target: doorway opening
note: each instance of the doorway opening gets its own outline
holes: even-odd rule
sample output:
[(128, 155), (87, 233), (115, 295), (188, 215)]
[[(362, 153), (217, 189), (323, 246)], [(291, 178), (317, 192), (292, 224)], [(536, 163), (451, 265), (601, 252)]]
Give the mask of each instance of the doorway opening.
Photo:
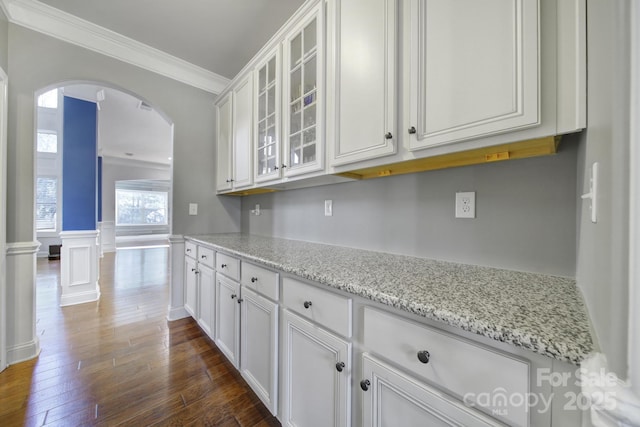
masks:
[[(89, 145), (95, 144), (95, 210), (95, 218), (91, 218), (99, 232), (98, 237), (100, 259), (105, 253), (114, 252), (120, 247), (143, 246), (168, 246), (167, 239), (171, 232), (173, 125), (170, 119), (144, 99), (123, 89), (97, 82), (79, 82), (73, 81), (50, 86), (38, 90), (35, 97), (37, 117), (34, 135), (35, 145), (35, 225), (37, 239), (41, 244), (38, 256), (38, 268), (59, 269), (63, 261), (56, 257), (61, 243), (60, 232), (67, 229), (64, 224), (68, 222), (72, 209), (68, 208), (65, 217), (65, 203), (72, 204), (65, 195), (84, 190), (74, 188), (74, 170), (80, 166), (73, 159), (72, 150), (82, 150), (71, 138), (76, 123), (73, 119), (73, 102), (95, 105), (95, 141), (80, 141)], [(60, 283), (36, 280), (36, 287), (55, 287), (55, 299), (48, 298), (48, 304), (60, 305)], [(65, 129), (69, 135), (65, 145)]]

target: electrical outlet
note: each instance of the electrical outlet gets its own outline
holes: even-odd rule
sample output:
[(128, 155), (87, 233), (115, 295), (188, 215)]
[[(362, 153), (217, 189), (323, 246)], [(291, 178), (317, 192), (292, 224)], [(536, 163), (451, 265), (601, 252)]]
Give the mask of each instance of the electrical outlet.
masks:
[(189, 215), (197, 215), (198, 213), (198, 204), (196, 203), (189, 203)]
[(325, 216), (331, 216), (333, 215), (333, 211), (332, 200), (325, 200), (325, 211), (324, 209)]
[(260, 205), (258, 204), (256, 204), (255, 207), (255, 209), (251, 210), (251, 214), (256, 215), (254, 216), (259, 216), (261, 213), (260, 209)]
[(455, 214), (455, 218), (475, 218), (475, 192), (456, 192)]

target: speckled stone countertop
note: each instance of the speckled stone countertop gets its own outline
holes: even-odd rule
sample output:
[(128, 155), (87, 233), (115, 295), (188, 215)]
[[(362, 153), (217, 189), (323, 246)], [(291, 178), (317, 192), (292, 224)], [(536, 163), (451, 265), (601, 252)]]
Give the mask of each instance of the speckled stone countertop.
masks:
[(226, 234), (186, 236), (188, 238), (274, 269), (289, 273), (378, 302), (500, 341), (512, 344), (552, 358), (578, 364), (593, 350), (587, 312), (581, 295), (573, 279), (432, 260), (322, 244), (236, 233)]

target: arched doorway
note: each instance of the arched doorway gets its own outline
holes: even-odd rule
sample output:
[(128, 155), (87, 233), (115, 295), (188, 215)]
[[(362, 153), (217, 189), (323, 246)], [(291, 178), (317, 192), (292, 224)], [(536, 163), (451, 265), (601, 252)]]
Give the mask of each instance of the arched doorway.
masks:
[[(145, 242), (151, 237), (158, 241), (171, 233), (171, 192), (173, 136), (173, 124), (167, 116), (140, 97), (127, 91), (97, 82), (65, 82), (36, 90), (35, 161), (34, 199), (36, 239), (41, 243), (37, 263), (40, 268), (42, 259), (50, 259), (62, 269), (62, 297), (55, 282), (39, 283), (36, 279), (36, 286), (54, 286), (53, 298), (48, 298), (48, 304), (67, 305), (92, 301), (99, 299), (99, 288), (97, 284), (98, 258), (105, 252), (115, 251), (118, 234)], [(77, 107), (89, 109), (89, 114), (95, 116), (95, 124), (89, 133), (95, 133), (95, 141), (88, 141), (87, 133), (79, 143), (92, 145), (95, 152), (92, 168), (95, 175), (95, 209), (89, 211), (96, 229), (83, 229), (88, 239), (82, 240), (73, 224), (79, 214), (73, 203), (77, 203), (77, 193), (87, 190), (77, 172), (84, 167), (70, 151), (87, 149), (76, 142), (75, 126), (85, 127), (87, 117), (74, 117)], [(75, 250), (75, 245), (82, 249), (96, 235), (100, 236), (96, 256), (89, 255), (77, 263), (68, 251), (59, 262), (59, 245), (63, 243), (64, 235), (72, 233), (74, 237), (64, 243), (65, 249)], [(76, 278), (86, 276), (88, 286), (95, 282), (96, 292), (89, 294)], [(76, 294), (67, 292), (71, 281)], [(119, 193), (124, 194), (122, 200), (118, 200)], [(149, 199), (156, 204), (149, 207)], [(96, 262), (95, 267), (85, 265)], [(68, 193), (75, 197), (64, 197)]]

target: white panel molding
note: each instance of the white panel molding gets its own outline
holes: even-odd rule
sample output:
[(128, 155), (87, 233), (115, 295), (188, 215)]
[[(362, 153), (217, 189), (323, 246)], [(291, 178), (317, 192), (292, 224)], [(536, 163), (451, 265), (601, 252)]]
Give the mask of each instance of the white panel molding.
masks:
[(97, 301), (100, 297), (100, 288), (98, 283), (99, 271), (99, 261), (98, 230), (83, 230), (81, 231), (64, 231), (59, 234), (62, 240), (61, 261), (61, 285), (62, 291), (60, 299), (60, 305), (65, 306)]
[(130, 38), (67, 13), (45, 4), (34, 0), (0, 0), (4, 11), (10, 22), (64, 41), (99, 53), (159, 74), (214, 94), (220, 93), (229, 83), (229, 79)]
[(168, 239), (170, 247), (170, 260), (171, 264), (170, 279), (170, 298), (167, 317), (168, 322), (184, 318), (191, 316), (184, 307), (184, 263), (185, 241), (184, 236), (180, 235), (170, 235)]
[(86, 285), (90, 284), (90, 274), (91, 258), (90, 260), (91, 251), (88, 245), (72, 247), (69, 249), (70, 265), (74, 267), (69, 270), (70, 274), (68, 286), (73, 286)]
[(37, 357), (40, 352), (39, 340), (35, 332), (36, 315), (35, 310), (35, 294), (36, 256), (40, 246), (40, 242), (35, 241), (17, 242), (7, 244), (6, 253), (6, 313), (7, 325), (6, 338), (7, 366)]

